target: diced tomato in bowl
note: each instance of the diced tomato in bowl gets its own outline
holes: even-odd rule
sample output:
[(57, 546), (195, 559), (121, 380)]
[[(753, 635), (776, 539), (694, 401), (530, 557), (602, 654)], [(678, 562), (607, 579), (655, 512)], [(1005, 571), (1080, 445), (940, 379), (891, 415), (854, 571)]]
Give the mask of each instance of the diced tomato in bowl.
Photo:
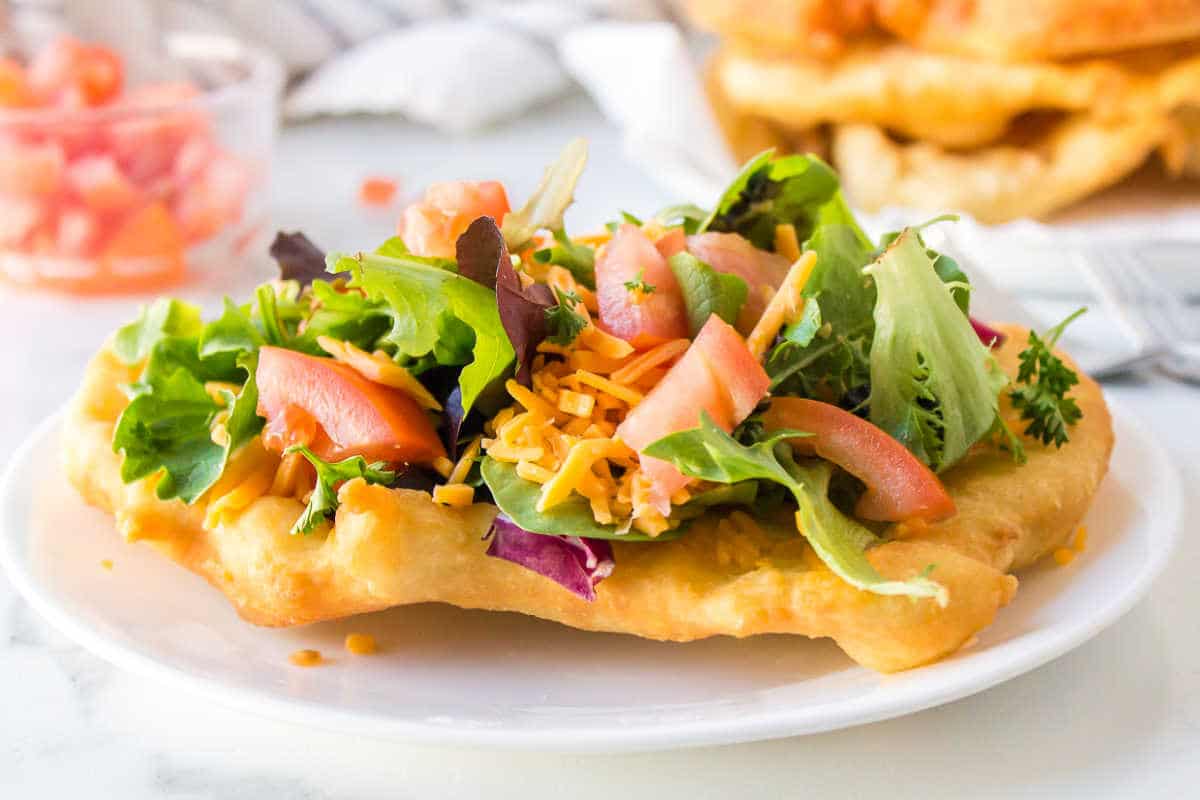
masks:
[[(241, 74), (223, 85), (237, 84), (239, 92), (207, 91), (187, 81), (130, 82), (120, 55), (105, 47), (62, 36), (24, 62), (0, 58), (0, 277), (19, 283), (87, 293), (158, 288), (184, 279), (203, 257), (216, 269), (237, 262), (236, 247), (262, 223), (247, 214), (263, 205), (253, 199), (262, 192), (273, 135), (279, 72), (273, 61), (246, 49)], [(213, 57), (185, 51), (174, 52), (167, 53), (190, 60)]]

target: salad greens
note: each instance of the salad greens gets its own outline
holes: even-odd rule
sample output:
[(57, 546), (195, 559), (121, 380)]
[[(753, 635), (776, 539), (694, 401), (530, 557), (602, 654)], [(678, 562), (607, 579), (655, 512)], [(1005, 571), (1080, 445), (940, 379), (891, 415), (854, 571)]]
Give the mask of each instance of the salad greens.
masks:
[(520, 252), (539, 230), (561, 231), (564, 226), (563, 217), (566, 210), (573, 202), (575, 188), (586, 164), (587, 156), (587, 142), (580, 137), (569, 142), (553, 164), (548, 167), (539, 185), (521, 208), (506, 215), (502, 227), (503, 236), (511, 252)]
[(654, 538), (633, 531), (621, 532), (616, 525), (607, 525), (596, 522), (587, 499), (577, 494), (543, 512), (537, 511), (536, 506), (541, 493), (541, 485), (517, 476), (516, 465), (485, 457), (481, 465), (481, 473), (497, 507), (523, 529), (534, 533), (575, 536), (596, 539), (615, 539), (632, 542), (665, 541), (676, 537), (683, 532), (679, 529), (666, 532)]
[(572, 242), (563, 229), (553, 231), (555, 245), (535, 251), (533, 257), (538, 263), (559, 265), (567, 269), (576, 281), (594, 291), (596, 287), (595, 274), (595, 251), (593, 247), (583, 244)]
[(745, 281), (737, 275), (717, 272), (686, 251), (672, 255), (668, 262), (682, 291), (687, 311), (690, 336), (695, 337), (711, 315), (715, 314), (729, 324), (733, 324), (748, 296), (748, 287)]
[(795, 226), (798, 239), (802, 242), (811, 235), (821, 215), (822, 208), (838, 197), (839, 182), (835, 173), (822, 160), (810, 155), (793, 155), (775, 159), (773, 150), (767, 150), (749, 162), (723, 194), (717, 205), (699, 225), (697, 232), (711, 231), (739, 233), (760, 249), (772, 250), (777, 224), (791, 224)]
[(851, 220), (819, 226), (804, 246), (817, 253), (817, 263), (803, 291), (805, 306), (801, 319), (785, 328), (780, 341), (767, 356), (766, 368), (771, 378), (773, 391), (782, 394), (816, 398), (853, 408), (865, 398), (870, 379), (868, 356), (875, 324), (876, 290), (873, 281), (864, 278), (861, 270), (874, 259), (873, 248), (864, 233)]
[(581, 302), (581, 298), (573, 292), (564, 292), (556, 287), (554, 291), (557, 304), (550, 308), (545, 310), (545, 317), (547, 329), (547, 340), (560, 346), (569, 346), (587, 326), (588, 321), (574, 310), (577, 304)]
[[(190, 504), (201, 496), (221, 477), (230, 454), (257, 434), (264, 422), (256, 414), (257, 392), (254, 376), (257, 354), (243, 352), (235, 356), (233, 370), (246, 372), (245, 382), (238, 393), (222, 388), (215, 399), (205, 387), (205, 380), (220, 380), (231, 376), (227, 370), (198, 355), (198, 339), (167, 337), (156, 343), (140, 381), (129, 389), (134, 396), (117, 421), (113, 437), (113, 451), (122, 453), (121, 478), (126, 483), (160, 473), (155, 495), (164, 500), (178, 498)], [(223, 444), (213, 430), (218, 423), (224, 429)]]
[[(412, 255), (359, 254), (330, 256), (336, 268), (351, 272), (350, 286), (361, 289), (369, 299), (386, 303), (392, 327), (381, 339), (403, 357), (418, 358), (434, 353), (439, 364), (457, 364), (465, 357), (470, 359), (460, 374), (463, 408), (468, 412), (482, 392), (494, 381), (502, 377), (514, 362), (515, 352), (502, 324), (494, 292), (484, 285)], [(446, 349), (443, 338), (448, 338), (456, 346)], [(473, 338), (466, 356), (468, 329)], [(443, 346), (440, 351), (434, 351), (440, 342)]]
[(1009, 381), (952, 297), (952, 287), (939, 278), (930, 255), (913, 230), (902, 231), (880, 258), (864, 270), (874, 278), (879, 296), (874, 311), (875, 333), (870, 352), (870, 421), (893, 436), (937, 472), (957, 462), (975, 442), (992, 430), (998, 418), (998, 395)]
[(781, 485), (791, 493), (799, 507), (797, 518), (800, 530), (826, 565), (850, 585), (878, 594), (934, 598), (943, 606), (949, 599), (944, 587), (921, 576), (902, 581), (887, 580), (878, 574), (865, 555), (867, 548), (881, 541), (869, 530), (842, 514), (828, 498), (831, 465), (821, 462), (802, 466), (794, 461), (785, 440), (809, 435), (803, 432), (790, 430), (776, 431), (752, 445), (742, 444), (716, 426), (707, 413), (701, 411), (701, 427), (670, 434), (644, 448), (644, 454), (672, 462), (685, 475), (725, 484), (734, 484), (749, 480), (767, 481)]
[(1065, 395), (1080, 379), (1053, 351), (1058, 340), (1067, 326), (1085, 312), (1087, 308), (1080, 308), (1041, 336), (1031, 330), (1029, 334), (1028, 347), (1019, 354), (1020, 363), (1015, 387), (1009, 392), (1014, 409), (1020, 411), (1022, 420), (1029, 421), (1024, 433), (1039, 440), (1044, 444), (1054, 443), (1059, 448), (1069, 440), (1067, 428), (1077, 423), (1082, 417), (1082, 412), (1075, 400)]
[(203, 327), (200, 309), (195, 306), (176, 299), (160, 298), (142, 308), (138, 319), (118, 329), (113, 339), (113, 351), (121, 361), (130, 365), (138, 363), (147, 357), (156, 343), (164, 337), (173, 336), (187, 337), (196, 335)]
[(361, 477), (369, 483), (389, 485), (396, 479), (397, 473), (382, 462), (368, 464), (362, 456), (351, 457), (338, 462), (326, 462), (304, 446), (295, 446), (287, 449), (285, 453), (299, 453), (315, 468), (317, 476), (316, 484), (305, 508), (291, 530), (292, 534), (309, 533), (334, 516), (339, 505), (335, 486), (345, 481)]

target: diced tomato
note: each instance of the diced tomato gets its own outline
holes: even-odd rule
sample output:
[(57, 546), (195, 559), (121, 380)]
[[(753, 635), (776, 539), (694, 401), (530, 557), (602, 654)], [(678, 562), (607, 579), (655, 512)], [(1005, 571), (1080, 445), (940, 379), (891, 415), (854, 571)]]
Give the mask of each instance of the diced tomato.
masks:
[(133, 87), (120, 98), (119, 106), (141, 110), (138, 115), (115, 120), (105, 127), (104, 136), (107, 147), (127, 175), (136, 182), (144, 183), (170, 175), (185, 144), (198, 136), (208, 136), (208, 123), (201, 110), (176, 107), (196, 97), (199, 91), (190, 83), (159, 83)]
[(750, 241), (735, 233), (708, 232), (687, 237), (687, 250), (698, 259), (719, 272), (736, 275), (746, 281), (749, 290), (747, 300), (737, 321), (737, 329), (747, 335), (753, 328), (765, 309), (771, 292), (778, 289), (788, 272), (790, 264), (784, 256), (758, 249)]
[(91, 257), (95, 255), (101, 234), (101, 229), (94, 215), (84, 208), (68, 207), (59, 212), (56, 230), (56, 250), (60, 253), (75, 257)]
[(12, 59), (0, 58), (0, 107), (24, 107), (34, 105), (35, 99), (32, 91), (29, 86), (25, 70), (21, 65)]
[[(607, 244), (595, 267), (600, 323), (606, 330), (640, 348), (649, 347), (666, 340), (688, 337), (689, 329), (686, 308), (682, 293), (671, 269), (655, 246), (637, 226), (624, 224)], [(646, 293), (628, 287), (638, 280), (654, 289)]]
[(669, 259), (674, 255), (687, 249), (687, 238), (682, 228), (671, 228), (655, 241), (655, 246), (664, 259)]
[[(764, 370), (747, 348), (743, 338), (731, 327), (714, 314), (708, 321), (688, 350), (644, 399), (629, 414), (617, 429), (615, 436), (638, 451), (666, 435), (700, 426), (700, 411), (706, 411), (717, 426), (728, 432), (749, 415), (768, 391), (770, 382)], [(642, 455), (640, 461), (643, 471), (653, 482), (652, 501), (665, 514), (669, 512), (671, 495), (690, 481), (668, 462)]]
[(114, 99), (121, 91), (124, 73), (122, 59), (111, 49), (97, 45), (90, 45), (83, 48), (75, 68), (74, 84), (87, 106), (95, 106), (107, 103)]
[(78, 198), (90, 208), (103, 213), (121, 212), (139, 203), (141, 194), (136, 186), (123, 174), (113, 158), (107, 155), (92, 155), (79, 158), (69, 164), (66, 170), (66, 181)]
[(119, 56), (111, 49), (98, 45), (86, 45), (71, 37), (63, 36), (39, 50), (30, 63), (28, 73), (30, 87), (42, 103), (75, 107), (104, 105), (120, 94), (123, 82), (123, 65)]
[(861, 480), (867, 486), (854, 511), (861, 518), (882, 521), (902, 521), (915, 518), (936, 521), (955, 515), (955, 504), (938, 477), (898, 441), (877, 426), (832, 404), (802, 398), (776, 397), (763, 417), (767, 430), (792, 429), (809, 432), (814, 436), (790, 440), (793, 447), (805, 453), (818, 455), (838, 465)]
[(24, 144), (14, 139), (9, 138), (0, 143), (0, 192), (15, 195), (28, 195), (45, 196), (57, 192), (61, 185), (66, 160), (61, 147), (52, 142), (37, 144)]
[(423, 201), (408, 206), (402, 214), (398, 224), (397, 232), (408, 248), (417, 255), (435, 257), (454, 258), (457, 239), (475, 219), (481, 216), (491, 216), (499, 226), (510, 209), (504, 186), (496, 181), (473, 182), (455, 181), (431, 184), (427, 189)]
[(315, 420), (324, 436), (317, 435), (310, 444), (318, 455), (330, 461), (360, 454), (368, 459), (392, 462), (428, 463), (446, 452), (429, 419), (413, 399), (403, 392), (370, 381), (351, 368), (332, 359), (316, 357), (281, 348), (261, 347), (256, 375), (259, 393), (258, 412), (277, 433), (265, 444), (278, 446), (289, 439), (274, 420), (293, 407), (301, 410)]
[(318, 423), (308, 412), (296, 405), (288, 404), (270, 417), (262, 433), (263, 444), (269, 450), (281, 452), (292, 446), (312, 446), (321, 433)]
[(171, 206), (183, 235), (188, 242), (202, 241), (241, 217), (244, 200), (250, 185), (250, 178), (242, 162), (226, 154), (220, 154), (212, 159), (194, 181), (184, 187), (175, 197)]
[(13, 195), (5, 193), (0, 195), (0, 247), (11, 248), (19, 246), (34, 230), (42, 220), (45, 214), (45, 205), (34, 198), (23, 195)]
[(100, 253), (103, 265), (114, 285), (137, 285), (144, 282), (169, 281), (182, 276), (184, 269), (184, 243), (177, 225), (164, 205), (156, 201), (131, 215), (117, 228)]
[(385, 206), (391, 203), (397, 192), (397, 182), (389, 178), (374, 176), (363, 180), (359, 188), (359, 201), (365, 205), (372, 206)]

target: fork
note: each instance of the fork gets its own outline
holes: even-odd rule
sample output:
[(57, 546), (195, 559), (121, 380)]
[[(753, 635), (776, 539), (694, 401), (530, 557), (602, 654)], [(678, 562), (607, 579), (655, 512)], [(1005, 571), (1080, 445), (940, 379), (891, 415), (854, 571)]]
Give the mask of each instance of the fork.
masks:
[(1077, 262), (1102, 302), (1137, 345), (1136, 354), (1106, 366), (1109, 375), (1146, 363), (1153, 365), (1174, 379), (1200, 385), (1200, 319), (1177, 294), (1167, 289), (1153, 273), (1153, 266), (1133, 248), (1093, 248), (1087, 253), (1078, 253)]

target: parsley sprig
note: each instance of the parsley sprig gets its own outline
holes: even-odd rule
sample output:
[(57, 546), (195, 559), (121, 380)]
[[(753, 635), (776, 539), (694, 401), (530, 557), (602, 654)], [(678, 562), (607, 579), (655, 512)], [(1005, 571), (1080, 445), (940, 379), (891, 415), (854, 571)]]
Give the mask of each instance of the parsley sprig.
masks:
[(350, 479), (360, 477), (370, 483), (389, 485), (396, 479), (396, 472), (387, 468), (386, 462), (376, 462), (368, 464), (362, 456), (354, 456), (338, 462), (326, 462), (304, 446), (294, 446), (286, 450), (284, 454), (299, 453), (312, 464), (317, 474), (316, 485), (303, 512), (290, 531), (293, 535), (312, 532), (322, 523), (333, 517), (339, 505), (336, 486)]
[(640, 269), (635, 279), (624, 282), (624, 286), (629, 292), (644, 295), (653, 294), (656, 290), (656, 286), (647, 284), (644, 279), (644, 269)]
[(1015, 387), (1009, 392), (1013, 407), (1021, 413), (1021, 419), (1029, 422), (1024, 431), (1025, 435), (1040, 439), (1043, 444), (1053, 443), (1059, 448), (1069, 440), (1067, 429), (1081, 420), (1082, 412), (1075, 400), (1065, 394), (1079, 382), (1078, 375), (1053, 353), (1054, 347), (1067, 326), (1085, 312), (1087, 308), (1080, 308), (1040, 337), (1036, 332), (1030, 331), (1027, 348), (1019, 354), (1020, 364)]
[(586, 318), (576, 312), (575, 308), (582, 300), (578, 294), (572, 291), (564, 291), (554, 286), (557, 304), (545, 310), (545, 315), (547, 326), (547, 338), (550, 342), (562, 346), (569, 346), (587, 326), (588, 322)]

